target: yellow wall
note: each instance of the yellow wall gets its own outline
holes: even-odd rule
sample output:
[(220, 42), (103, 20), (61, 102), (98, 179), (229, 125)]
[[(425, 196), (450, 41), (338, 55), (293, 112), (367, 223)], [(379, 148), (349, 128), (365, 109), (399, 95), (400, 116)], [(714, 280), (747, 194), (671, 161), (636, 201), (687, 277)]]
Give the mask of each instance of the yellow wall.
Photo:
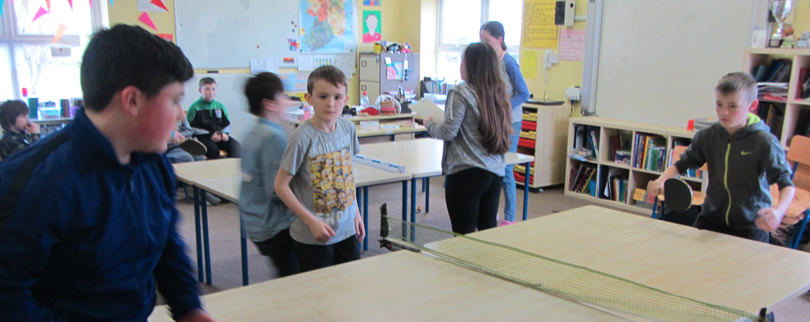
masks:
[[(544, 63), (543, 57), (546, 49), (521, 47), (521, 51), (529, 50), (537, 52), (538, 61), (536, 75), (536, 79), (525, 79), (529, 90), (535, 97), (531, 100), (541, 101), (545, 98), (549, 100), (564, 100), (565, 90), (567, 87), (582, 86), (583, 61), (566, 61), (560, 60), (558, 64), (553, 64), (551, 69), (547, 70), (543, 67)], [(575, 16), (585, 16), (587, 13), (588, 0), (576, 0)], [(569, 28), (577, 30), (584, 30), (586, 27), (586, 21), (575, 21), (574, 27), (568, 27), (562, 26), (559, 28)], [(558, 48), (553, 49), (554, 54), (559, 54)], [(573, 115), (580, 115), (579, 111), (575, 111)], [(548, 75), (547, 82), (545, 76), (548, 70)]]
[(170, 12), (150, 12), (148, 13), (157, 28), (157, 32), (138, 20), (141, 13), (137, 8), (137, 1), (114, 1), (112, 5), (108, 5), (108, 12), (110, 25), (122, 24), (138, 25), (154, 33), (165, 34), (171, 34), (174, 40), (175, 33), (174, 0), (162, 0)]
[(794, 2), (794, 19), (793, 17), (794, 24), (795, 34), (800, 36), (802, 32), (806, 32), (810, 31), (810, 0), (799, 0)]

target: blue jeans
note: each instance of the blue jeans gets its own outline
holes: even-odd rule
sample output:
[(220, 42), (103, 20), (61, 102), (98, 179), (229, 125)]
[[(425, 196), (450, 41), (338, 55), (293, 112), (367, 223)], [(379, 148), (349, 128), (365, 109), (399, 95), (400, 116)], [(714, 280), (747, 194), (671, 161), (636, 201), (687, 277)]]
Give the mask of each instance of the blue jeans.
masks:
[[(504, 195), (504, 220), (515, 222), (516, 202), (516, 185), (513, 170), (513, 165), (506, 166), (503, 185)], [(518, 122), (512, 123), (512, 128), (514, 132), (510, 137), (510, 143), (509, 152), (516, 152), (518, 144), (519, 136), (521, 129), (522, 122)]]

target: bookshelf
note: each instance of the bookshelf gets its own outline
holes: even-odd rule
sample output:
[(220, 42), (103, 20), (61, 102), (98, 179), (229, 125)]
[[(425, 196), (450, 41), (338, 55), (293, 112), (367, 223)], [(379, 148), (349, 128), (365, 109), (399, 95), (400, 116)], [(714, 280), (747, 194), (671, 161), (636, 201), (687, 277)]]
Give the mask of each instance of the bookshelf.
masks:
[(810, 77), (810, 50), (766, 48), (767, 49), (745, 49), (744, 70), (757, 77), (760, 66), (764, 66), (761, 73), (764, 77), (759, 78), (758, 81), (771, 81), (767, 79), (763, 79), (775, 72), (772, 68), (779, 65), (777, 61), (790, 63), (789, 68), (785, 69), (785, 76), (778, 80), (787, 84), (787, 96), (779, 101), (769, 97), (760, 99), (760, 109), (757, 114), (771, 127), (773, 133), (779, 140), (783, 148), (788, 149), (790, 141), (794, 135), (799, 134), (805, 135), (810, 128), (810, 98), (802, 95), (804, 82)]
[[(536, 189), (544, 187), (562, 184), (565, 178), (563, 171), (565, 169), (566, 141), (568, 122), (571, 107), (569, 103), (554, 105), (548, 105), (532, 102), (522, 104), (523, 112), (523, 119), (517, 152), (534, 156), (536, 161), (532, 163), (529, 187)], [(525, 168), (521, 165), (515, 165), (514, 175), (518, 185), (523, 185), (525, 181)]]
[[(569, 119), (568, 138), (566, 147), (565, 188), (565, 195), (590, 201), (598, 204), (649, 215), (652, 207), (650, 200), (637, 201), (634, 197), (635, 188), (646, 189), (648, 181), (656, 179), (671, 163), (673, 158), (677, 159), (682, 151), (691, 141), (695, 132), (677, 127), (596, 117), (583, 117)], [(697, 191), (703, 191), (706, 186), (706, 173), (702, 170), (695, 170), (682, 177)]]

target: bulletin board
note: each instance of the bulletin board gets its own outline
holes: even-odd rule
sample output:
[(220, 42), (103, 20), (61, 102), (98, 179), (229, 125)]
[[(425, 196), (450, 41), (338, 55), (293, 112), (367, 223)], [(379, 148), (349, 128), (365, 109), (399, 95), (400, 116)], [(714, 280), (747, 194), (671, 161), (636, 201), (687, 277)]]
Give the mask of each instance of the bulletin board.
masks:
[(290, 58), (297, 62), (298, 54), (299, 28), (299, 1), (218, 0), (175, 0), (176, 37), (178, 43), (195, 68), (209, 69), (226, 68), (249, 68), (251, 59), (263, 59), (272, 58), (278, 60), (278, 66), (290, 65)]

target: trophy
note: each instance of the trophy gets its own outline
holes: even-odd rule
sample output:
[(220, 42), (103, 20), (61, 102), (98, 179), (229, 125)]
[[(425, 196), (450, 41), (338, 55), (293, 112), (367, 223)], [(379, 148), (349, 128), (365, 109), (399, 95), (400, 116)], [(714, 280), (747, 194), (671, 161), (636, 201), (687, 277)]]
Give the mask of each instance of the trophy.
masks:
[(785, 19), (789, 16), (793, 6), (793, 0), (769, 0), (769, 7), (771, 14), (775, 20), (777, 24), (777, 28), (773, 33), (771, 37), (770, 43), (770, 47), (779, 47), (781, 44), (783, 38), (784, 24)]

